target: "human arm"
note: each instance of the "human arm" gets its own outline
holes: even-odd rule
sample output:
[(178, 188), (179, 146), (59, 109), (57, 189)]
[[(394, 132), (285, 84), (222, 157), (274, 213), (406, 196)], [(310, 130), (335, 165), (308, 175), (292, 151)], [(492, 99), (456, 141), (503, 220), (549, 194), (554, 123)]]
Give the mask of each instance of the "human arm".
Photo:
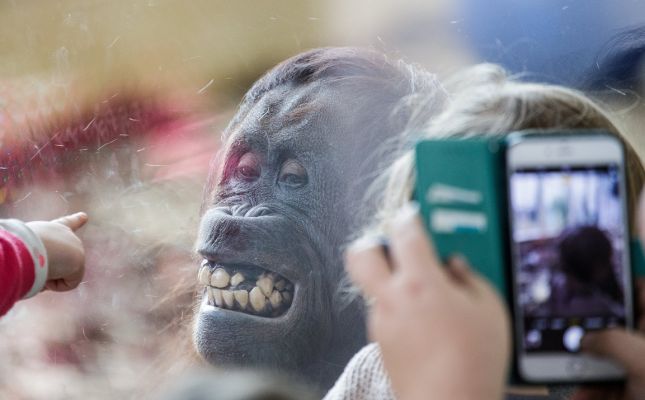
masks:
[(76, 288), (80, 283), (84, 274), (84, 266), (85, 256), (83, 244), (75, 232), (87, 222), (88, 216), (84, 213), (80, 212), (50, 221), (36, 221), (28, 222), (27, 226), (39, 236), (47, 250), (49, 265), (49, 270), (45, 288), (54, 291), (67, 291)]
[(41, 241), (20, 222), (15, 220), (1, 220), (0, 225), (0, 247), (0, 316), (4, 315), (20, 299), (30, 297), (42, 289), (46, 279), (47, 269), (46, 255)]
[(87, 215), (82, 212), (50, 221), (38, 221), (26, 223), (14, 219), (0, 220), (0, 316), (8, 312), (18, 300), (31, 297), (45, 288), (57, 291), (70, 290), (79, 285), (84, 271), (84, 250), (81, 242), (74, 232), (87, 222)]

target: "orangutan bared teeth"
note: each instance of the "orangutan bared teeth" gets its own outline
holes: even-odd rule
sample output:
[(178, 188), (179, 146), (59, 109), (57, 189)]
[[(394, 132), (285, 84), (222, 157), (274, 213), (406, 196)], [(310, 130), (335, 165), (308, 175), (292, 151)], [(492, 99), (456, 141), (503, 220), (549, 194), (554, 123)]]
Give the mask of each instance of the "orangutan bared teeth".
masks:
[(234, 293), (228, 290), (222, 290), (221, 292), (225, 304), (228, 308), (232, 308), (234, 305)]
[(198, 281), (205, 285), (205, 295), (210, 305), (223, 309), (251, 314), (263, 317), (277, 317), (283, 314), (289, 309), (293, 296), (293, 284), (276, 272), (263, 270), (259, 267), (246, 265), (224, 266), (205, 259), (198, 273)]
[(222, 292), (220, 289), (210, 288), (210, 287), (208, 288), (212, 290), (214, 301), (216, 306), (221, 307), (223, 306), (223, 299)]
[(244, 275), (238, 272), (234, 275), (233, 276), (230, 281), (231, 286), (236, 286), (244, 281), (245, 279)]
[(248, 303), (249, 297), (249, 293), (245, 290), (238, 290), (234, 292), (233, 292), (235, 299), (239, 305), (243, 311), (246, 307)]
[(212, 275), (210, 281), (210, 285), (219, 288), (224, 288), (228, 286), (230, 278), (229, 274), (222, 268), (217, 268)]
[(250, 302), (252, 307), (256, 312), (260, 312), (265, 308), (266, 302), (266, 298), (259, 287), (255, 286), (249, 293)]
[(199, 271), (198, 274), (198, 278), (199, 282), (205, 285), (209, 285), (211, 276), (210, 277), (210, 272), (208, 267), (206, 266), (202, 266)]
[(270, 303), (274, 310), (278, 309), (282, 302), (282, 297), (279, 292), (278, 290), (274, 290), (270, 297), (269, 298)]
[(266, 297), (270, 297), (272, 293), (273, 289), (273, 281), (270, 276), (262, 275), (256, 282), (257, 287), (259, 287), (262, 292)]

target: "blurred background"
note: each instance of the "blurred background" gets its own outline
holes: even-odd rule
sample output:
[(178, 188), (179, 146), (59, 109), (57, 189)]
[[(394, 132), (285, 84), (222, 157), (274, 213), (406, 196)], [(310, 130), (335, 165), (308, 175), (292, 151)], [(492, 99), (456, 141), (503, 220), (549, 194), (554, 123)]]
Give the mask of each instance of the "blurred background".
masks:
[[(191, 251), (198, 222), (201, 197), (210, 159), (220, 147), (220, 135), (245, 91), (258, 77), (281, 60), (313, 47), (349, 45), (369, 46), (431, 70), (443, 78), (465, 66), (481, 61), (498, 62), (526, 79), (560, 83), (591, 90), (616, 111), (619, 124), (628, 128), (638, 152), (645, 154), (645, 135), (637, 129), (645, 122), (643, 91), (645, 1), (636, 0), (539, 0), (318, 0), (227, 0), (1, 0), (0, 13), (0, 211), (3, 218), (48, 219), (79, 210), (88, 211), (90, 222), (81, 233), (87, 245), (87, 276), (79, 290), (58, 296), (47, 293), (19, 304), (0, 321), (0, 399), (146, 398), (155, 389), (160, 377), (196, 362), (189, 343), (194, 281), (198, 262)], [(610, 60), (626, 54), (630, 69), (613, 69)]]

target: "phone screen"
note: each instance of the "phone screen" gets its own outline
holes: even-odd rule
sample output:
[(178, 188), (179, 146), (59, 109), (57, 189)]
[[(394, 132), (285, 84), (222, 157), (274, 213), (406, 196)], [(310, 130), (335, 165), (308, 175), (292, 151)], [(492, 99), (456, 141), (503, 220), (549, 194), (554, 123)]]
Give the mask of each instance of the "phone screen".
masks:
[(578, 352), (580, 340), (585, 332), (626, 324), (625, 276), (627, 233), (620, 170), (618, 163), (586, 166), (535, 168), (515, 168), (510, 175), (510, 200), (515, 273), (516, 307), (522, 330), (523, 350), (528, 353)]

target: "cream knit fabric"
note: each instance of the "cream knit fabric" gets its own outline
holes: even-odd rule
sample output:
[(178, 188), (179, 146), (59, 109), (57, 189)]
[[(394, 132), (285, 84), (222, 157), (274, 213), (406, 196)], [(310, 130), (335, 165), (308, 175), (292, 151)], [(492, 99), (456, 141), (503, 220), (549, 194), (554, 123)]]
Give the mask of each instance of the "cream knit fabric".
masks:
[[(364, 347), (351, 359), (334, 385), (322, 400), (396, 400), (383, 364), (379, 347), (377, 343), (370, 343)], [(508, 400), (552, 400), (569, 398), (570, 392), (566, 390), (560, 393), (554, 393), (553, 397), (541, 395), (537, 393), (523, 395), (519, 394), (515, 395), (507, 394), (504, 398)]]
[(390, 386), (390, 382), (383, 365), (380, 353), (380, 349), (376, 343), (371, 343), (362, 348), (350, 361), (330, 391), (326, 395), (323, 400), (393, 400), (395, 399)]

